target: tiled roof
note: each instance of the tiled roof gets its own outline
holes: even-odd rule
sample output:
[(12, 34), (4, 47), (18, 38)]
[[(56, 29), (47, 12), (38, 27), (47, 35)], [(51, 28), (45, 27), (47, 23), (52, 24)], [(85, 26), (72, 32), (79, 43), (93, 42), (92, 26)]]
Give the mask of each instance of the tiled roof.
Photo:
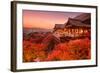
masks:
[(61, 29), (65, 27), (65, 25), (63, 24), (55, 24), (54, 30), (55, 29)]
[(84, 13), (79, 15), (75, 17), (74, 18), (74, 19), (82, 21), (84, 21), (91, 18), (91, 14), (89, 13)]
[(91, 27), (91, 25), (89, 24), (83, 23), (83, 21), (90, 19), (90, 14), (88, 13), (84, 13), (74, 18), (69, 18), (67, 22), (64, 24), (55, 24), (54, 30), (55, 29), (61, 29), (67, 27), (75, 26), (86, 27)]

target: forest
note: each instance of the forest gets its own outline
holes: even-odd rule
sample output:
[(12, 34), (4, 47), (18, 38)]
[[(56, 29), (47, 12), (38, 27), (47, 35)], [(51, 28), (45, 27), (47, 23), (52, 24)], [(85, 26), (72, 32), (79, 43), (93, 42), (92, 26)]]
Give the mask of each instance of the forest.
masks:
[[(49, 33), (33, 33), (35, 32), (27, 34), (24, 33), (23, 36), (23, 62), (37, 62), (52, 61), (57, 61), (72, 60), (80, 60), (91, 59), (91, 42), (90, 38), (86, 37), (82, 38), (71, 39), (67, 40), (65, 39), (69, 37), (61, 38), (59, 39), (54, 36), (53, 34), (48, 32)], [(66, 41), (61, 41), (64, 40)]]

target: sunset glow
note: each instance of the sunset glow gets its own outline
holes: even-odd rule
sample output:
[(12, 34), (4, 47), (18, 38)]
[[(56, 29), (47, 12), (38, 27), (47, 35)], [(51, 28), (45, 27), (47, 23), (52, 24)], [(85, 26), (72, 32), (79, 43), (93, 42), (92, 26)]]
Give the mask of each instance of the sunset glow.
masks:
[(72, 18), (80, 14), (82, 13), (80, 13), (76, 12), (78, 13), (74, 12), (61, 12), (47, 11), (37, 11), (31, 10), (33, 11), (29, 10), (23, 10), (23, 26), (27, 28), (43, 28), (50, 29), (54, 28), (54, 25), (57, 24), (65, 24), (63, 23), (67, 22), (69, 16), (70, 17)]

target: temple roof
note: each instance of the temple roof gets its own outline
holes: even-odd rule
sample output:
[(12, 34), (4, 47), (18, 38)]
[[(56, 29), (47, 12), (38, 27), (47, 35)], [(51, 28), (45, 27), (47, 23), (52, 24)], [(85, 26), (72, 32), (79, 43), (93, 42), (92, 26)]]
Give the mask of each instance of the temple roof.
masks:
[(65, 25), (63, 24), (55, 24), (54, 30), (55, 29), (61, 29), (65, 27)]
[(55, 24), (55, 25), (54, 29), (62, 29), (68, 27), (73, 27), (71, 26), (76, 27), (74, 26), (79, 27), (89, 27), (90, 28), (91, 27), (90, 23), (88, 24), (89, 23), (84, 23), (86, 20), (91, 21), (87, 19), (90, 19), (90, 13), (83, 13), (79, 15), (74, 18), (68, 18), (68, 21), (66, 23), (62, 24)]
[(82, 21), (84, 21), (91, 18), (91, 14), (89, 13), (83, 13), (75, 17), (74, 18), (74, 19)]
[(86, 24), (81, 22), (81, 21), (75, 19), (69, 18), (68, 23), (67, 21), (66, 27), (68, 27), (72, 25), (75, 26), (86, 27), (90, 27), (90, 24)]

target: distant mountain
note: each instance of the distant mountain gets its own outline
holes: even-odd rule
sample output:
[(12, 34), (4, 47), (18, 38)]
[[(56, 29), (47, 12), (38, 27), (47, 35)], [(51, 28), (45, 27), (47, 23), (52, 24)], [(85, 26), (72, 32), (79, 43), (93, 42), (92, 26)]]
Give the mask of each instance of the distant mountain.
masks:
[(38, 32), (52, 32), (53, 30), (54, 29), (50, 29), (40, 28), (23, 28), (24, 32), (25, 33)]

